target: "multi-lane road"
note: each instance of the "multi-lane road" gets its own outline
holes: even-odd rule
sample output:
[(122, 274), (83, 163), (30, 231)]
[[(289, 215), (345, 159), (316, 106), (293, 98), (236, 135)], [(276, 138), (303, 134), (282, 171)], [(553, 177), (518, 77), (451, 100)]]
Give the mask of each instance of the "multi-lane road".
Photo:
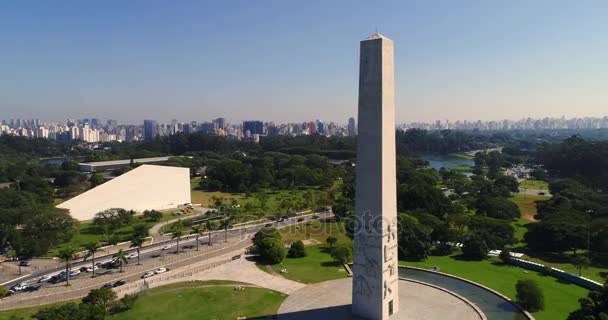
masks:
[[(281, 228), (291, 226), (318, 218), (323, 219), (333, 215), (329, 212), (318, 213), (294, 217), (283, 220), (284, 221), (242, 227), (230, 229), (226, 232), (222, 230), (211, 232), (211, 244), (224, 242), (226, 236), (231, 241), (253, 234), (265, 227), (270, 226), (276, 228)], [(160, 259), (167, 256), (175, 255), (177, 247), (175, 238), (154, 243), (144, 247), (140, 251), (140, 260), (142, 264), (153, 259)], [(45, 287), (55, 285), (47, 282), (37, 283), (42, 276), (54, 276), (65, 270), (65, 266), (50, 270), (36, 271), (26, 276), (4, 284), (8, 288), (20, 283), (25, 282), (40, 289)], [(196, 250), (196, 235), (189, 235), (181, 238), (179, 247), (180, 253), (190, 251)], [(70, 277), (71, 290), (78, 289), (78, 278), (90, 277), (92, 273), (82, 272), (78, 276)], [(83, 267), (91, 267), (91, 259), (72, 262), (71, 266), (71, 270), (77, 270)], [(115, 274), (119, 272), (118, 268), (100, 268), (96, 271), (96, 275), (103, 276)], [(209, 245), (209, 233), (205, 233), (199, 236), (199, 240), (201, 247)], [(95, 263), (99, 262), (104, 263), (112, 260), (113, 255), (95, 256)], [(126, 250), (127, 254), (136, 253), (136, 248)], [(133, 265), (137, 260), (136, 256), (128, 261)], [(114, 277), (103, 277), (110, 279)]]

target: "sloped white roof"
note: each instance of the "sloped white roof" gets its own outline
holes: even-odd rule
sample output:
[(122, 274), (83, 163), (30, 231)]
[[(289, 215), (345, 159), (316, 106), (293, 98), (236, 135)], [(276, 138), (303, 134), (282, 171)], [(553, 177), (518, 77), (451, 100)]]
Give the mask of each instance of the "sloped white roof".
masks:
[(92, 220), (96, 213), (111, 208), (122, 208), (128, 210), (142, 211), (151, 209), (158, 210), (174, 208), (179, 205), (191, 202), (190, 183), (190, 175), (189, 168), (185, 168), (150, 165), (143, 165), (65, 202), (57, 206), (59, 208), (68, 209), (73, 218), (81, 221)]

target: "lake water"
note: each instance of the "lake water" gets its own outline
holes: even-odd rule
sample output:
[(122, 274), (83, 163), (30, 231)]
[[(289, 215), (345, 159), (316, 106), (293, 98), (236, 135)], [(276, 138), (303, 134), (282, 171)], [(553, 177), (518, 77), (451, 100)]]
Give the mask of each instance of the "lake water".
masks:
[(447, 155), (423, 155), (419, 158), (425, 159), (424, 160), (428, 161), (430, 166), (435, 169), (438, 170), (443, 167), (447, 169), (454, 167), (461, 166), (473, 166), (475, 161), (471, 160), (465, 159), (458, 157)]

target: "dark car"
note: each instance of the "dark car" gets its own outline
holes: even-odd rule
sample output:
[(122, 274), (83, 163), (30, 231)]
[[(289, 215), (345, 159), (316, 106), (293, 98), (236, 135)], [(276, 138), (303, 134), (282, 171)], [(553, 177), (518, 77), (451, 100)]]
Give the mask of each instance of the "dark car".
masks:
[(272, 227), (272, 224), (268, 223), (270, 224), (266, 224), (264, 227), (268, 228)]
[(86, 272), (87, 268), (88, 267), (84, 266), (80, 268), (79, 271), (82, 272)]
[(118, 287), (123, 285), (127, 282), (124, 280), (120, 280), (116, 281), (113, 285), (113, 287)]
[(109, 289), (113, 288), (113, 285), (110, 283), (106, 283), (108, 284), (105, 284), (101, 287), (104, 288), (111, 288)]
[(298, 217), (297, 222), (303, 222), (304, 220), (304, 218), (299, 218)]
[(27, 292), (31, 292), (38, 291), (40, 287), (40, 285), (38, 286), (33, 286), (31, 285), (29, 286), (22, 291)]
[(24, 261), (20, 261), (19, 265), (21, 266), (25, 266), (26, 267), (31, 265), (32, 264), (31, 261), (30, 261), (22, 260)]

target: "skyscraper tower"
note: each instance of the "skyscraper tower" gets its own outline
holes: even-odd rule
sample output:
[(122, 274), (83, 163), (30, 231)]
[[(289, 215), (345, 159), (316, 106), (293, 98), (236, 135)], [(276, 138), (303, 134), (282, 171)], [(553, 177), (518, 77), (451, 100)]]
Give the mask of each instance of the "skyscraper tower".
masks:
[(354, 255), (352, 305), (352, 311), (355, 316), (373, 320), (385, 320), (399, 311), (397, 240), (396, 173), (393, 43), (391, 40), (379, 34), (375, 34), (360, 42), (360, 62), (356, 180), (356, 196), (355, 203), (356, 223), (354, 233)]
[(158, 125), (157, 121), (153, 120), (144, 120), (144, 140), (148, 141), (155, 140), (158, 135)]
[(349, 137), (350, 136), (355, 136), (357, 135), (356, 128), (356, 124), (355, 119), (354, 117), (350, 117), (348, 120), (348, 125), (347, 129)]

